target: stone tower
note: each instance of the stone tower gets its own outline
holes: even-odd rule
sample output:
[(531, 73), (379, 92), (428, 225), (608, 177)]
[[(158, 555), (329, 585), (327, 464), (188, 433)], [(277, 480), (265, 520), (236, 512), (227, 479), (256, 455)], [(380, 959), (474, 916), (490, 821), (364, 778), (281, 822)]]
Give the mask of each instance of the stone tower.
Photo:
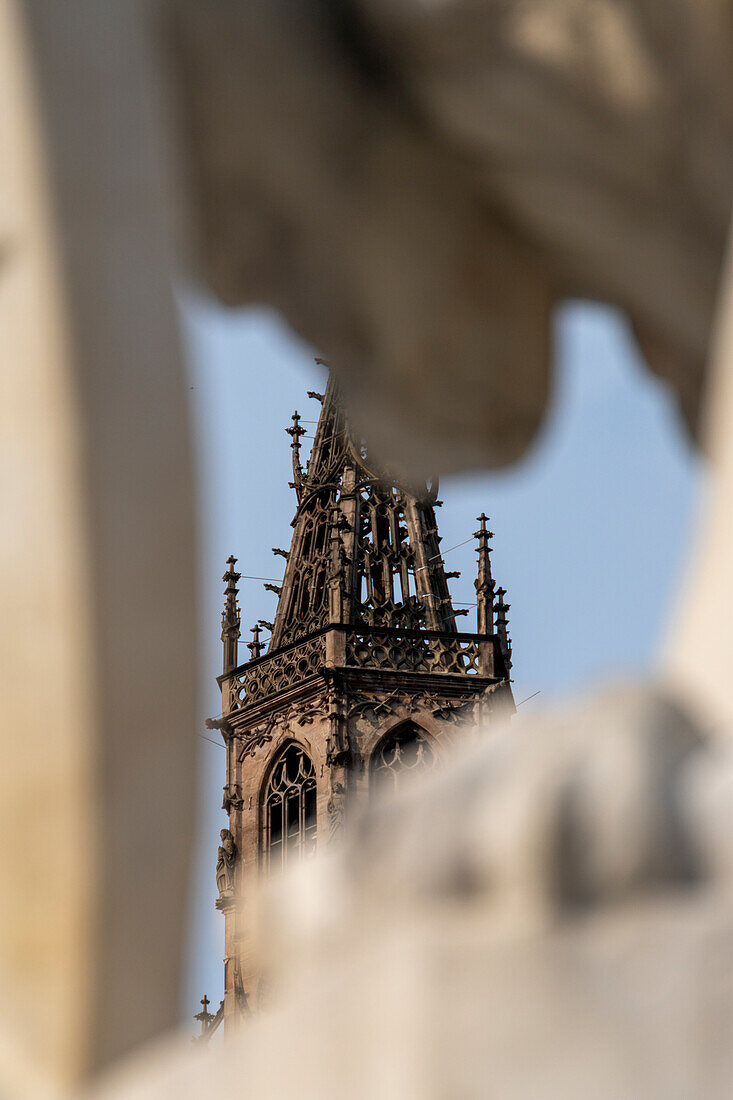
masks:
[[(407, 487), (375, 468), (362, 444), (352, 436), (333, 379), (324, 395), (308, 394), (323, 403), (309, 461), (303, 469), (300, 453), (301, 426), (296, 412), (291, 429), (296, 510), (290, 551), (273, 550), (286, 560), (282, 586), (271, 586), (279, 596), (275, 622), (255, 625), (247, 663), (238, 664), (240, 623), (235, 558), (229, 558), (223, 619), (222, 718), (208, 724), (221, 730), (228, 754), (223, 806), (229, 817), (217, 860), (218, 907), (226, 915), (225, 998), (215, 1022), (231, 1023), (258, 1003), (261, 991), (250, 943), (249, 886), (263, 873), (277, 871), (328, 843), (339, 831), (345, 818), (381, 787), (399, 788), (404, 773), (439, 766), (442, 753), (468, 726), (514, 706), (510, 683), (511, 651), (502, 589), (495, 590), (490, 563), (489, 532), (482, 514), (477, 538), (477, 633), (459, 633), (452, 601), (441, 554), (435, 516), (437, 486)], [(260, 640), (261, 626), (272, 632), (267, 646)]]

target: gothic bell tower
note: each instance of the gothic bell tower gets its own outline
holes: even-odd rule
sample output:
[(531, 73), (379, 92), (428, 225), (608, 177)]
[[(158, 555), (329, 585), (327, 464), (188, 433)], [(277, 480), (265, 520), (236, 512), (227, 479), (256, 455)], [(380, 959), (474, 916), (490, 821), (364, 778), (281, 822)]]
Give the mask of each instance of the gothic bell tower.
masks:
[[(493, 586), (486, 516), (478, 517), (477, 633), (459, 633), (451, 600), (444, 566), (435, 516), (437, 486), (406, 487), (375, 467), (361, 442), (352, 436), (333, 378), (324, 395), (308, 394), (323, 403), (310, 457), (304, 469), (300, 457), (302, 428), (296, 412), (291, 429), (296, 510), (290, 551), (273, 550), (286, 560), (282, 586), (273, 586), (279, 598), (274, 622), (255, 625), (248, 662), (238, 664), (240, 616), (234, 558), (229, 558), (223, 619), (222, 719), (208, 723), (221, 731), (228, 755), (223, 807), (229, 817), (217, 862), (218, 907), (225, 915), (225, 995), (221, 1014), (227, 1026), (258, 1005), (261, 985), (250, 943), (250, 887), (261, 874), (276, 872), (324, 847), (338, 833), (345, 818), (384, 787), (398, 789), (407, 772), (439, 767), (444, 751), (471, 726), (514, 708), (510, 682), (511, 652), (503, 590)], [(261, 641), (261, 627), (271, 630), (268, 646)]]

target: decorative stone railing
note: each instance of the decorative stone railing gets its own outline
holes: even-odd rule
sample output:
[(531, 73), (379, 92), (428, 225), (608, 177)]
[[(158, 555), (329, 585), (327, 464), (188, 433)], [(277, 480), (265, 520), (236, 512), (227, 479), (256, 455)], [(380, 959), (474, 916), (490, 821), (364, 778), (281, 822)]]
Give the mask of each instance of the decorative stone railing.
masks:
[(383, 670), (430, 673), (446, 673), (468, 675), (480, 675), (481, 644), (492, 641), (478, 635), (442, 633), (381, 628), (363, 628), (349, 630), (346, 640), (345, 665)]
[(498, 644), (497, 637), (473, 634), (394, 629), (383, 627), (355, 627), (329, 626), (300, 641), (240, 666), (221, 679), (222, 686), (228, 694), (225, 710), (232, 711), (267, 699), (317, 676), (323, 667), (345, 667), (400, 672), (494, 677)]
[(296, 684), (315, 676), (326, 661), (325, 632), (321, 631), (315, 635), (251, 662), (234, 670), (228, 681), (229, 691), (229, 709), (237, 709), (277, 694)]

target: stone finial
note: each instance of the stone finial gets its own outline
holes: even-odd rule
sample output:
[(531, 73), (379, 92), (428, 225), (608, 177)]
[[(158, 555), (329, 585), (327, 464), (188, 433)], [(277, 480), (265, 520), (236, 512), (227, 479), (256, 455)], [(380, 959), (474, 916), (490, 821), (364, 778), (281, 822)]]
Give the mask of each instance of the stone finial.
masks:
[(477, 630), (479, 634), (492, 634), (494, 627), (493, 621), (494, 613), (494, 583), (491, 572), (490, 551), (489, 540), (493, 537), (493, 533), (487, 528), (488, 518), (484, 512), (477, 518), (480, 525), (480, 529), (473, 534), (478, 541), (478, 568), (477, 577), (474, 583), (477, 595)]
[(248, 643), (247, 646), (251, 654), (251, 659), (256, 659), (260, 657), (265, 644), (260, 641), (261, 628), (259, 624), (256, 624), (251, 630), (253, 637), (252, 642)]
[(499, 638), (506, 664), (507, 671), (508, 673), (512, 666), (511, 653), (511, 640), (508, 633), (508, 621), (507, 612), (510, 606), (505, 600), (506, 590), (500, 587), (495, 591), (498, 598), (496, 605), (496, 632)]
[(194, 1019), (201, 1024), (200, 1038), (206, 1036), (211, 1026), (214, 1019), (214, 1014), (209, 1013), (208, 1009), (210, 1002), (206, 993), (200, 1002), (202, 1006), (202, 1011), (194, 1015)]
[(221, 579), (226, 583), (224, 608), (222, 614), (222, 628), (221, 637), (223, 644), (223, 671), (227, 672), (238, 664), (237, 650), (241, 625), (237, 583), (241, 576), (234, 568), (238, 559), (231, 554), (227, 561), (228, 569)]
[(292, 419), (293, 423), (292, 427), (284, 429), (291, 437), (292, 456), (294, 480), (291, 484), (294, 486), (299, 502), (301, 497), (303, 484), (305, 477), (300, 460), (300, 439), (307, 432), (300, 424), (300, 415), (296, 410), (293, 414)]

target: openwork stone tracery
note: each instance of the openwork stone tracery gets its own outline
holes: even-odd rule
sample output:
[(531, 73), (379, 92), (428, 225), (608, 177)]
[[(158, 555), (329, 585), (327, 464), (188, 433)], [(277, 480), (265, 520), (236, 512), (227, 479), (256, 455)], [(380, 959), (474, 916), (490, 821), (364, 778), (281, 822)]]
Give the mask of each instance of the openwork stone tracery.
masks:
[(316, 844), (316, 782), (313, 762), (300, 745), (291, 743), (282, 750), (272, 766), (263, 802), (263, 837), (262, 841), (263, 861), (269, 871), (285, 867), (288, 863), (314, 853)]
[[(311, 855), (338, 834), (346, 819), (379, 788), (398, 793), (405, 776), (440, 764), (441, 754), (473, 725), (513, 706), (509, 675), (511, 656), (504, 591), (494, 589), (486, 515), (478, 520), (477, 633), (459, 632), (448, 584), (436, 521), (437, 485), (408, 486), (375, 465), (362, 442), (353, 438), (335, 386), (330, 380), (325, 395), (310, 394), (323, 403), (310, 457), (304, 467), (301, 457), (302, 426), (297, 412), (290, 428), (296, 508), (291, 548), (273, 552), (285, 562), (282, 584), (266, 585), (279, 597), (274, 623), (255, 625), (249, 661), (239, 664), (240, 619), (235, 558), (229, 558), (222, 625), (224, 656), (221, 684), (223, 717), (208, 724), (221, 731), (228, 753), (223, 805), (229, 816), (225, 857), (220, 850), (218, 906), (226, 916), (224, 1024), (228, 1026), (256, 1005), (260, 980), (251, 944), (252, 890), (258, 876)], [(268, 645), (260, 637), (264, 625), (271, 631)]]

